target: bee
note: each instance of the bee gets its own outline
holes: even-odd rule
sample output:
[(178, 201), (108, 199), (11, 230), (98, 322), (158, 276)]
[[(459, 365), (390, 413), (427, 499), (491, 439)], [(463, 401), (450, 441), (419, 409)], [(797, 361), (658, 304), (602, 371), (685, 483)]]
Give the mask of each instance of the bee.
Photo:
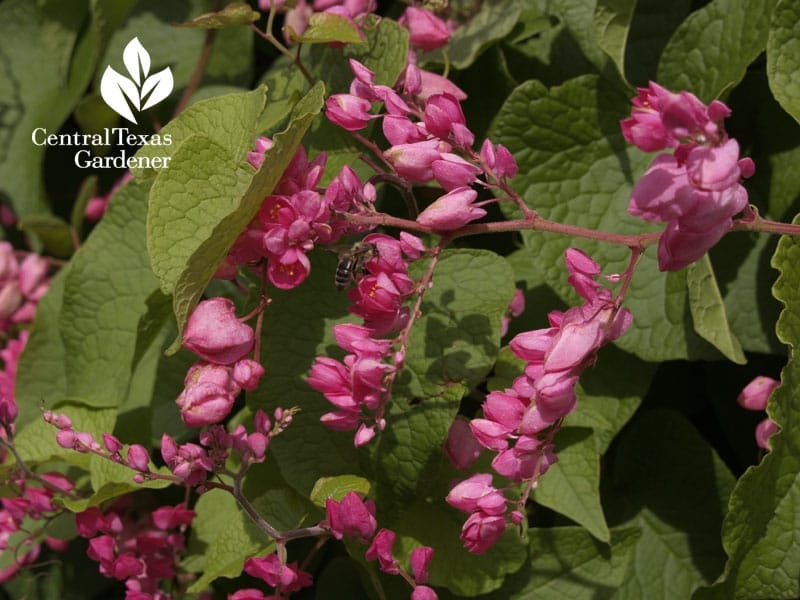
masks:
[(356, 281), (357, 277), (366, 273), (366, 264), (370, 259), (379, 257), (377, 245), (371, 243), (359, 241), (353, 244), (350, 249), (340, 253), (335, 275), (335, 285), (338, 290), (344, 290), (351, 281)]

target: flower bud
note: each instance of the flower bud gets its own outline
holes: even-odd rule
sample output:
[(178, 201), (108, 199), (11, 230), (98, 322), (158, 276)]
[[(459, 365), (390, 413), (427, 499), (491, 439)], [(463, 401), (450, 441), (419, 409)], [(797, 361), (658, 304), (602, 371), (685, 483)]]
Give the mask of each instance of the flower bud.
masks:
[(141, 472), (149, 472), (149, 465), (150, 459), (148, 451), (142, 445), (134, 444), (129, 447), (127, 457), (127, 462), (130, 467)]
[(411, 553), (410, 558), (410, 562), (413, 574), (415, 579), (418, 584), (423, 584), (427, 582), (429, 577), (428, 567), (433, 557), (434, 551), (432, 547), (423, 546), (414, 549)]
[(751, 410), (765, 410), (770, 396), (775, 389), (780, 386), (780, 382), (772, 378), (764, 376), (758, 376), (751, 381), (742, 391), (738, 397), (738, 403), (744, 408)]
[(249, 353), (254, 343), (254, 333), (251, 327), (241, 322), (236, 318), (234, 303), (227, 298), (217, 297), (199, 303), (188, 320), (183, 339), (184, 346), (188, 349), (211, 362), (225, 365), (234, 363)]
[(417, 222), (437, 230), (446, 231), (457, 229), (472, 221), (487, 215), (485, 210), (472, 204), (477, 197), (477, 191), (467, 187), (458, 187), (440, 197), (425, 209), (417, 218)]
[(234, 382), (243, 389), (251, 391), (256, 389), (264, 373), (264, 369), (262, 365), (256, 361), (248, 358), (244, 358), (236, 362), (233, 367), (232, 376)]
[(447, 44), (450, 37), (450, 32), (445, 22), (427, 10), (413, 6), (408, 6), (398, 22), (409, 30), (409, 43), (414, 47), (427, 51), (433, 50)]
[(326, 108), (325, 113), (329, 120), (348, 131), (357, 131), (366, 127), (372, 117), (370, 113), (371, 105), (370, 101), (350, 94), (336, 94), (329, 97), (326, 101), (325, 106)]

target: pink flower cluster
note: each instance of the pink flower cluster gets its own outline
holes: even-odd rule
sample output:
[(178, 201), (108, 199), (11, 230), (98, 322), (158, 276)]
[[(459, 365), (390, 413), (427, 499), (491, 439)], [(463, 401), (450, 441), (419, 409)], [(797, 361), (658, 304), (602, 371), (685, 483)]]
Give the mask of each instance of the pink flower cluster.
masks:
[(73, 430), (72, 421), (68, 416), (50, 411), (44, 411), (43, 416), (44, 421), (60, 429), (56, 435), (56, 443), (64, 449), (71, 449), (81, 453), (92, 453), (112, 461), (126, 466), (139, 473), (133, 479), (139, 483), (145, 480), (143, 473), (149, 473), (150, 458), (147, 449), (139, 444), (130, 445), (123, 454), (124, 446), (121, 441), (111, 434), (107, 433), (102, 434), (103, 444), (98, 443), (91, 433)]
[[(738, 397), (738, 403), (747, 410), (762, 411), (766, 409), (769, 398), (773, 391), (780, 386), (780, 381), (766, 376), (758, 376), (751, 381), (741, 392)], [(755, 431), (755, 437), (757, 445), (764, 450), (769, 451), (769, 438), (778, 431), (778, 425), (768, 417), (758, 424)]]
[(251, 327), (237, 319), (233, 302), (226, 298), (216, 297), (199, 303), (188, 320), (183, 337), (183, 346), (206, 360), (195, 363), (188, 371), (184, 381), (185, 387), (176, 402), (180, 409), (183, 421), (190, 427), (200, 427), (221, 422), (230, 412), (237, 396), (242, 389), (255, 390), (265, 370), (258, 362), (247, 357), (255, 345), (255, 334)]
[[(483, 405), (483, 418), (473, 419), (469, 425), (480, 446), (497, 453), (491, 467), (501, 475), (517, 483), (526, 482), (533, 485), (557, 459), (553, 452), (552, 436), (558, 423), (576, 407), (575, 386), (583, 369), (593, 364), (597, 349), (621, 336), (633, 320), (630, 311), (619, 308), (611, 292), (596, 280), (601, 276), (600, 265), (582, 252), (571, 247), (565, 254), (570, 283), (585, 302), (564, 312), (554, 311), (548, 314), (551, 327), (519, 334), (509, 343), (512, 352), (527, 363), (523, 374), (517, 378), (509, 390), (489, 392)], [(470, 552), (483, 553), (497, 541), (506, 523), (506, 504), (502, 492), (491, 486), (491, 475), (481, 473), (456, 486), (447, 498), (449, 504), (471, 515), (462, 529), (462, 538)], [(508, 516), (512, 522), (518, 523), (521, 515), (513, 511)], [(619, 281), (619, 276), (607, 276), (608, 281)]]
[(231, 452), (237, 453), (239, 462), (242, 468), (246, 469), (250, 464), (263, 462), (271, 439), (283, 432), (293, 421), (294, 410), (285, 410), (279, 407), (273, 412), (274, 424), (266, 413), (261, 410), (257, 411), (254, 417), (254, 431), (248, 433), (244, 425), (238, 424), (231, 433), (220, 425), (214, 425), (202, 432), (199, 437), (200, 444), (191, 443), (177, 444), (175, 440), (166, 433), (162, 435), (161, 446), (162, 457), (168, 468), (187, 486), (202, 486), (210, 474), (223, 467)]
[(77, 532), (84, 538), (90, 538), (87, 556), (100, 563), (100, 573), (109, 578), (125, 581), (126, 589), (125, 600), (167, 600), (172, 597), (168, 592), (159, 588), (159, 582), (176, 577), (175, 562), (185, 545), (184, 528), (191, 524), (196, 514), (183, 504), (175, 506), (163, 506), (147, 514), (147, 518), (139, 518), (136, 512), (130, 512), (130, 498), (123, 498), (105, 513), (96, 506), (76, 515)]
[[(56, 491), (70, 492), (74, 485), (61, 473), (52, 472), (41, 475), (39, 482), (35, 482), (21, 475), (12, 477), (6, 482), (16, 488), (15, 496), (0, 498), (0, 554), (6, 556), (11, 555), (17, 558), (7, 566), (0, 569), (0, 583), (10, 580), (22, 566), (33, 563), (39, 556), (41, 546), (34, 533), (20, 541), (17, 534), (23, 531), (32, 531), (30, 520), (39, 521), (56, 515), (61, 510), (52, 503)], [(65, 551), (69, 542), (50, 537), (45, 537), (44, 541), (52, 550)]]
[(17, 260), (13, 247), (7, 241), (0, 241), (0, 330), (7, 332), (16, 324), (33, 322), (37, 304), (49, 288), (48, 263), (42, 256), (30, 253), (21, 262)]
[(632, 191), (628, 212), (649, 221), (666, 222), (667, 226), (659, 241), (658, 256), (660, 270), (678, 270), (699, 259), (732, 228), (732, 217), (747, 207), (748, 195), (740, 180), (752, 176), (755, 168), (751, 158), (739, 159), (739, 142), (727, 136), (722, 123), (732, 112), (723, 102), (714, 101), (707, 106), (689, 92), (674, 93), (652, 82), (648, 88), (640, 88), (638, 96), (634, 98), (632, 116), (620, 122), (625, 139), (648, 153), (670, 148), (675, 152), (657, 156)]
[[(418, 222), (439, 231), (453, 230), (485, 215), (486, 211), (476, 201), (478, 192), (470, 187), (477, 183), (485, 184), (477, 179), (482, 174), (491, 181), (501, 181), (516, 174), (517, 165), (509, 151), (501, 145), (496, 146), (486, 139), (479, 154), (472, 149), (475, 138), (467, 125), (459, 102), (466, 97), (462, 91), (447, 80), (421, 70), (412, 61), (408, 64), (396, 90), (387, 86), (374, 84), (375, 74), (360, 63), (351, 59), (350, 64), (355, 77), (347, 94), (334, 94), (326, 102), (326, 115), (331, 121), (349, 131), (357, 131), (366, 127), (371, 119), (382, 118), (383, 134), (392, 146), (382, 153), (385, 160), (399, 176), (413, 183), (428, 183), (435, 180), (446, 192), (416, 218)], [(372, 106), (376, 102), (383, 103), (386, 114), (371, 114)]]
[[(18, 412), (15, 391), (17, 364), (28, 340), (29, 334), (27, 330), (18, 330), (18, 326), (33, 322), (38, 303), (48, 290), (50, 285), (48, 274), (49, 267), (47, 261), (39, 255), (30, 253), (18, 262), (13, 246), (5, 241), (0, 241), (0, 330), (4, 335), (4, 344), (0, 352), (3, 365), (0, 371), (0, 439), (10, 441), (15, 434), (14, 425)], [(6, 453), (5, 447), (0, 446), (0, 465), (5, 461)]]
[(375, 245), (376, 253), (364, 264), (367, 272), (349, 293), (352, 304), (350, 311), (363, 319), (363, 325), (341, 324), (334, 327), (334, 335), (339, 346), (350, 353), (341, 361), (325, 356), (317, 357), (307, 380), (310, 386), (323, 394), (337, 409), (322, 416), (321, 420), (330, 428), (340, 431), (350, 431), (356, 429), (355, 446), (361, 446), (369, 442), (385, 425), (383, 414), (388, 398), (388, 388), (386, 380), (402, 367), (403, 353), (393, 351), (394, 341), (381, 337), (403, 328), (409, 321), (409, 310), (404, 304), (415, 288), (415, 283), (408, 275), (408, 260), (417, 260), (425, 249), (420, 239), (403, 232), (398, 240), (383, 234), (372, 234), (365, 237), (363, 242)]
[[(269, 281), (279, 289), (291, 289), (301, 284), (310, 273), (310, 262), (306, 255), (317, 243), (328, 244), (337, 242), (342, 235), (359, 230), (336, 216), (336, 212), (371, 212), (376, 190), (371, 184), (363, 184), (352, 169), (345, 167), (331, 183), (325, 193), (321, 194), (316, 188), (322, 177), (327, 156), (322, 152), (310, 162), (302, 145), (297, 151), (272, 194), (266, 197), (258, 214), (239, 237), (217, 272), (217, 277), (233, 279), (238, 266), (266, 261)], [(250, 163), (258, 169), (264, 159), (264, 154), (273, 144), (268, 138), (259, 138), (256, 142), (256, 150), (249, 154)]]

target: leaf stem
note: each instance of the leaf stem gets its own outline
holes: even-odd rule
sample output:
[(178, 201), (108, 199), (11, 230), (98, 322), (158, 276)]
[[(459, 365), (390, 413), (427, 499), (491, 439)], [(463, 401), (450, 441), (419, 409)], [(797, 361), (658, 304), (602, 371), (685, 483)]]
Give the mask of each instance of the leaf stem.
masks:
[[(190, 80), (183, 92), (174, 111), (173, 118), (181, 113), (187, 106), (191, 97), (198, 87), (202, 79), (209, 60), (210, 56), (217, 33), (217, 29), (207, 29), (201, 53), (196, 64)], [(221, 2), (217, 0), (215, 10), (220, 10), (221, 6)]]

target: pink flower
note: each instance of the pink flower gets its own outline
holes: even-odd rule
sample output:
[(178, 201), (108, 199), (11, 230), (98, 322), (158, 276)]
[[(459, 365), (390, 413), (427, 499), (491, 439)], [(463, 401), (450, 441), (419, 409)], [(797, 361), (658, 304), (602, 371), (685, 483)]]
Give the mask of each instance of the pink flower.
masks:
[(344, 537), (354, 538), (363, 543), (367, 543), (372, 537), (377, 527), (377, 522), (374, 516), (375, 508), (373, 501), (363, 502), (358, 494), (350, 491), (338, 502), (330, 498), (326, 499), (326, 508), (327, 520), (333, 535), (337, 539)]
[(280, 289), (291, 289), (296, 287), (306, 279), (310, 271), (310, 262), (304, 252), (294, 249), (289, 249), (275, 260), (270, 260), (268, 274), (271, 283)]
[(501, 144), (498, 144), (496, 148), (496, 156), (494, 160), (493, 171), (499, 178), (513, 178), (518, 171), (518, 166), (515, 159), (509, 150)]
[(270, 149), (273, 145), (273, 141), (265, 137), (261, 136), (256, 139), (254, 151), (249, 151), (247, 155), (248, 161), (254, 168), (258, 169), (263, 162), (266, 151)]
[(283, 593), (291, 593), (311, 585), (313, 581), (310, 575), (298, 567), (296, 562), (286, 565), (282, 564), (277, 555), (273, 553), (262, 558), (249, 558), (244, 565), (244, 571), (250, 575), (261, 579), (272, 587), (280, 586)]
[(446, 191), (451, 191), (460, 187), (467, 186), (476, 181), (476, 177), (481, 173), (481, 169), (457, 155), (450, 153), (442, 153), (441, 158), (432, 162), (431, 166), (434, 177)]
[(336, 94), (329, 97), (326, 101), (326, 115), (329, 120), (348, 131), (357, 131), (365, 128), (373, 116), (370, 114), (371, 106), (371, 101), (349, 94)]
[(433, 180), (432, 162), (441, 159), (440, 142), (435, 139), (417, 142), (395, 145), (384, 152), (385, 158), (395, 169), (400, 176), (416, 182), (424, 183)]
[(450, 426), (444, 450), (453, 467), (459, 470), (465, 470), (469, 468), (476, 459), (480, 456), (482, 449), (472, 432), (469, 423), (463, 418), (457, 417)]
[(196, 516), (195, 512), (186, 508), (186, 504), (179, 504), (175, 506), (163, 506), (153, 511), (151, 515), (153, 523), (158, 529), (165, 531), (170, 529), (174, 529), (182, 525), (190, 525)]
[(168, 434), (162, 434), (161, 453), (166, 464), (174, 474), (184, 480), (187, 485), (195, 486), (205, 481), (208, 472), (213, 470), (214, 466), (203, 448), (194, 443), (189, 443), (178, 446)]
[(392, 531), (383, 527), (376, 535), (365, 554), (366, 560), (378, 560), (381, 571), (391, 575), (397, 575), (400, 571), (399, 565), (393, 557), (392, 549), (397, 535)]
[(768, 451), (770, 450), (769, 443), (769, 438), (778, 431), (778, 427), (776, 423), (767, 417), (756, 426), (755, 435), (757, 445), (761, 448)]
[(254, 588), (248, 588), (240, 590), (228, 595), (228, 600), (266, 600), (267, 598), (262, 591)]
[(467, 520), (462, 528), (461, 537), (468, 551), (474, 554), (481, 554), (486, 552), (497, 542), (504, 532), (506, 527), (505, 517), (501, 516), (488, 515), (482, 512), (474, 512)]
[(408, 6), (398, 22), (409, 30), (409, 44), (425, 51), (430, 51), (447, 44), (450, 34), (446, 24), (432, 13), (427, 10), (413, 6)]
[(427, 582), (429, 577), (429, 566), (434, 554), (433, 548), (425, 546), (414, 548), (410, 555), (410, 562), (415, 581), (419, 584), (423, 584)]
[(422, 141), (426, 139), (426, 133), (419, 123), (414, 122), (406, 116), (386, 114), (383, 118), (382, 128), (384, 135), (389, 143), (394, 146), (404, 144), (414, 143)]
[(131, 468), (144, 473), (149, 472), (149, 465), (150, 459), (148, 451), (141, 444), (133, 444), (128, 448), (127, 459), (127, 463)]
[(424, 123), (426, 128), (429, 133), (435, 136), (446, 140), (453, 131), (455, 125), (459, 125), (466, 126), (466, 121), (459, 100), (451, 94), (444, 93), (432, 95), (425, 100), (424, 116)]
[(480, 510), (489, 515), (502, 515), (506, 509), (506, 500), (502, 493), (491, 485), (492, 479), (491, 474), (479, 473), (460, 483), (451, 489), (446, 498), (448, 504), (464, 512), (472, 512)]
[(236, 385), (243, 389), (251, 391), (257, 388), (261, 378), (265, 372), (263, 366), (258, 362), (248, 358), (244, 358), (236, 362), (233, 367), (232, 374), (232, 378)]
[(237, 361), (249, 353), (254, 343), (254, 334), (252, 328), (236, 319), (234, 302), (226, 298), (216, 297), (199, 303), (188, 320), (183, 337), (184, 347), (213, 363), (229, 365)]
[(428, 586), (424, 585), (417, 585), (412, 592), (411, 596), (411, 600), (438, 600), (438, 596), (434, 590)]
[(441, 231), (447, 231), (457, 229), (472, 221), (480, 218), (486, 215), (486, 210), (472, 205), (478, 195), (476, 191), (467, 187), (460, 187), (452, 190), (439, 198), (426, 208), (416, 219), (419, 223)]
[(780, 386), (779, 380), (764, 376), (758, 376), (751, 381), (741, 392), (738, 397), (738, 403), (744, 408), (751, 410), (765, 410), (767, 405), (768, 400), (773, 391)]
[(200, 427), (217, 423), (223, 420), (229, 413), (232, 408), (240, 389), (232, 376), (232, 367), (206, 363), (196, 363), (191, 367), (185, 379), (185, 388), (176, 400), (176, 404), (180, 408), (182, 420), (190, 427)]

